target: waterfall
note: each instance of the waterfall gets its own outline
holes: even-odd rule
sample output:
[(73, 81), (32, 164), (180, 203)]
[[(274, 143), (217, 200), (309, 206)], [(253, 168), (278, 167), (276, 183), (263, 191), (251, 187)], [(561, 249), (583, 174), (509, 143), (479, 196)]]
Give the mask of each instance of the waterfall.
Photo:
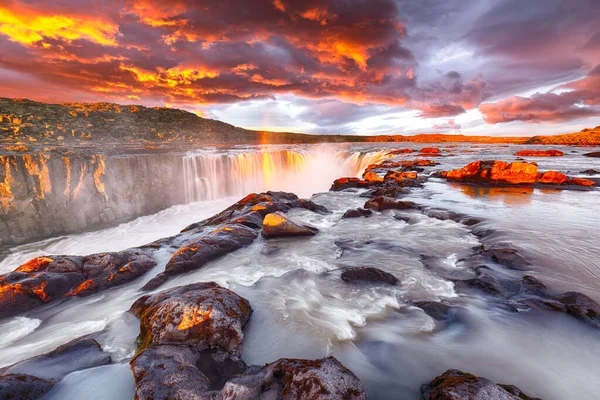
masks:
[(211, 153), (201, 152), (189, 153), (184, 156), (184, 180), (186, 201), (191, 202), (217, 199), (229, 196), (244, 196), (249, 193), (270, 190), (279, 190), (290, 191), (302, 196), (309, 196), (317, 192), (327, 190), (334, 179), (344, 176), (360, 176), (368, 165), (386, 158), (387, 151), (366, 152), (368, 153), (316, 149), (312, 150), (292, 150), (252, 151), (233, 153)]

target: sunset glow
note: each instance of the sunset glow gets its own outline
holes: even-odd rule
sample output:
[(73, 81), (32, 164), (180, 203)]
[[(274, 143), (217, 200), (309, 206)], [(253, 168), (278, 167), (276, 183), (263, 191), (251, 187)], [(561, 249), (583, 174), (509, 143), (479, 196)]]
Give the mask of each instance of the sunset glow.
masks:
[(265, 113), (270, 113), (268, 129), (320, 133), (383, 134), (453, 133), (529, 135), (572, 131), (600, 124), (600, 34), (597, 27), (600, 3), (592, 1), (556, 2), (479, 1), (476, 8), (461, 1), (431, 1), (421, 7), (407, 0), (340, 1), (336, 0), (260, 0), (249, 3), (244, 0), (209, 1), (167, 0), (118, 0), (82, 2), (71, 0), (60, 2), (9, 0), (0, 7), (0, 87), (3, 97), (21, 97), (48, 102), (108, 101), (117, 103), (177, 107), (248, 128), (264, 128)]

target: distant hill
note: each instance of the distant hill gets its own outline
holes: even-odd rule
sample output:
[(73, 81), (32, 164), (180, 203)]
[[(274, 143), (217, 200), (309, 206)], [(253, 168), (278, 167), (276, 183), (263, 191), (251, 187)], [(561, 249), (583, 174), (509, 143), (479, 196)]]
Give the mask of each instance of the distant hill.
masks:
[(220, 121), (200, 117), (184, 110), (158, 107), (152, 108), (136, 105), (121, 105), (113, 103), (77, 103), (51, 104), (22, 99), (0, 98), (0, 143), (27, 145), (78, 146), (112, 144), (149, 147), (163, 147), (169, 144), (217, 145), (234, 144), (281, 144), (335, 142), (411, 142), (426, 143), (449, 142), (491, 143), (600, 145), (600, 127), (566, 135), (550, 136), (536, 136), (532, 138), (473, 136), (441, 134), (359, 136), (353, 135), (318, 135), (257, 131), (240, 128)]
[(588, 129), (584, 129), (580, 132), (568, 134), (551, 136), (534, 136), (527, 141), (528, 144), (561, 145), (591, 145), (595, 146), (600, 145), (600, 126)]

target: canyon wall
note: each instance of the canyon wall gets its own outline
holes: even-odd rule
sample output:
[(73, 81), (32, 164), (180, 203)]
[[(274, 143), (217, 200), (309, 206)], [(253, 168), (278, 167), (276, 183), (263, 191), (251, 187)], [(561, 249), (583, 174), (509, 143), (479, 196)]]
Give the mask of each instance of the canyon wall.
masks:
[(118, 156), (70, 154), (39, 153), (23, 155), (0, 156), (0, 245), (14, 244), (110, 225), (126, 221), (138, 216), (150, 214), (185, 201), (184, 187), (181, 183), (183, 168), (182, 154), (165, 154)]

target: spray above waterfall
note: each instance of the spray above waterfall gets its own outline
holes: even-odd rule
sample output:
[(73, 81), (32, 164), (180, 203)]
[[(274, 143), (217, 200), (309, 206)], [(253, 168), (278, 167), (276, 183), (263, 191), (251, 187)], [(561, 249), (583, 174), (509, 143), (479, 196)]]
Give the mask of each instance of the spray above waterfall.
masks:
[(210, 200), (231, 196), (243, 196), (248, 193), (269, 190), (291, 191), (305, 197), (320, 191), (327, 190), (333, 180), (340, 176), (360, 176), (369, 165), (387, 157), (387, 151), (359, 152), (350, 152), (323, 146), (316, 148), (292, 150), (258, 150), (233, 153), (197, 152), (189, 153), (183, 157), (185, 194), (187, 202)]

